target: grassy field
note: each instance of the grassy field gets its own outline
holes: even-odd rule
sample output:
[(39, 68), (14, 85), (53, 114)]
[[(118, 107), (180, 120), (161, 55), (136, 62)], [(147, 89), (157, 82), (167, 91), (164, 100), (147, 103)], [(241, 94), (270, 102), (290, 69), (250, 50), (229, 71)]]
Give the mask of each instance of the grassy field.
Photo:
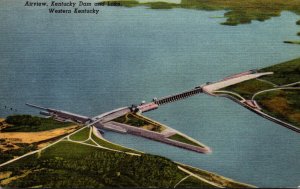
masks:
[(95, 142), (101, 146), (108, 148), (113, 149), (120, 151), (126, 152), (130, 152), (138, 154), (142, 153), (131, 149), (126, 148), (112, 143), (101, 139), (97, 137), (93, 134), (92, 133), (92, 138)]
[[(286, 87), (287, 84), (293, 84), (287, 87), (300, 87), (300, 69), (300, 58), (278, 64), (259, 70), (259, 72), (274, 72), (274, 74), (264, 76), (259, 78), (260, 80), (255, 79), (243, 82), (221, 89), (222, 90), (234, 92), (239, 94), (247, 99), (251, 99), (255, 93), (269, 89), (275, 89), (279, 87)], [(300, 90), (293, 89), (288, 89), (278, 90), (280, 89), (271, 91), (259, 94), (254, 97), (254, 100), (256, 100), (263, 110), (261, 110), (265, 112), (270, 115), (299, 127), (300, 127)], [(274, 85), (270, 84), (269, 82), (273, 83)]]
[(113, 121), (130, 125), (135, 127), (139, 127), (144, 129), (156, 132), (162, 132), (165, 128), (165, 127), (158, 123), (156, 123), (152, 121), (144, 116), (142, 116), (135, 114), (129, 113), (125, 115), (117, 118), (113, 120)]
[(85, 142), (83, 143), (90, 144), (96, 146), (95, 142), (93, 142), (93, 141), (89, 139), (90, 140), (88, 140)]
[(298, 58), (290, 61), (274, 65), (260, 70), (262, 72), (268, 72), (270, 71), (275, 73), (272, 75), (265, 76), (261, 77), (261, 78), (272, 82), (278, 85), (283, 85), (300, 81), (300, 58)]
[(272, 86), (271, 84), (259, 81), (260, 80), (252, 79), (254, 80), (250, 80), (239, 83), (235, 85), (229, 86), (225, 88), (221, 89), (227, 91), (231, 91), (237, 93), (243, 97), (247, 99), (251, 99), (252, 95), (259, 91), (273, 88), (273, 84)]
[(73, 134), (69, 137), (71, 140), (78, 141), (84, 141), (88, 139), (89, 137), (90, 128), (88, 127), (85, 128), (78, 132), (74, 134)]
[[(18, 143), (13, 145), (17, 147), (18, 148), (14, 148), (4, 151), (1, 149), (0, 152), (0, 164), (10, 160), (14, 158), (25, 154), (31, 151), (37, 150), (38, 148), (36, 144), (20, 143)], [(2, 145), (6, 145), (7, 141), (6, 143), (5, 139), (0, 139), (1, 146)]]
[[(10, 138), (0, 139), (0, 164), (15, 158), (23, 155), (32, 151), (40, 149), (61, 138), (68, 133), (54, 137), (50, 138), (51, 139), (39, 140), (44, 136), (38, 136), (33, 139), (37, 138), (37, 142), (31, 142), (15, 141), (11, 141), (11, 138), (15, 137), (13, 136)], [(41, 133), (37, 133), (36, 135), (37, 135)], [(14, 138), (17, 139), (19, 138)]]
[[(169, 3), (161, 2), (157, 2), (139, 3), (136, 1), (131, 1), (125, 0), (123, 1), (118, 1), (124, 6), (131, 7), (143, 5), (143, 6), (147, 6), (153, 9), (163, 9), (180, 8), (202, 10), (224, 10), (228, 11), (223, 15), (228, 19), (222, 24), (235, 26), (234, 25), (250, 23), (254, 20), (263, 21), (275, 16), (280, 16), (282, 11), (290, 11), (300, 15), (300, 1), (296, 0), (233, 0), (208, 0), (182, 0), (180, 4)], [(299, 21), (298, 20), (297, 25)]]
[[(25, 115), (15, 115), (13, 116), (9, 116), (6, 120), (5, 122), (9, 122), (10, 126), (7, 127), (2, 129), (1, 132), (33, 132), (44, 131), (74, 125), (74, 123), (67, 123), (59, 122), (51, 118), (44, 118), (35, 116)], [(11, 120), (13, 121), (8, 121)]]
[[(239, 94), (247, 99), (251, 99), (251, 98), (255, 93), (263, 90), (270, 89), (276, 87), (269, 83), (267, 83), (270, 82), (274, 84), (275, 85), (281, 86), (292, 83), (299, 82), (300, 80), (300, 58), (293, 60), (267, 67), (259, 70), (259, 72), (274, 72), (274, 74), (270, 75), (263, 76), (259, 78), (260, 80), (255, 79), (250, 80), (243, 82), (221, 89), (221, 90), (230, 91), (234, 92)], [(261, 80), (266, 80), (267, 82), (262, 81)]]
[(176, 135), (173, 135), (167, 138), (177, 141), (182, 142), (187, 144), (191, 144), (191, 145), (203, 147), (204, 146), (202, 146), (199, 144), (194, 142), (179, 134), (174, 134)]
[(113, 120), (114, 121), (121, 123), (127, 124), (133, 126), (138, 127), (140, 127), (151, 124), (145, 120), (139, 119), (131, 113), (127, 113), (126, 115), (119, 117)]
[[(0, 179), (1, 187), (16, 187), (25, 188), (38, 186), (45, 188), (78, 188), (82, 187), (87, 188), (118, 187), (172, 187), (187, 175), (177, 168), (177, 164), (165, 158), (158, 156), (146, 154), (139, 156), (132, 156), (124, 153), (114, 152), (90, 146), (86, 146), (79, 144), (66, 141), (63, 141), (45, 150), (39, 155), (35, 154), (22, 159), (7, 165), (1, 168), (0, 175), (9, 175), (9, 177)], [(209, 187), (210, 185), (198, 180), (186, 180), (183, 186)]]
[(15, 115), (11, 116), (8, 116), (6, 120), (2, 124), (2, 128), (0, 134), (0, 163), (3, 163), (14, 158), (25, 154), (31, 151), (39, 149), (42, 145), (46, 145), (53, 141), (54, 141), (63, 136), (75, 130), (80, 127), (73, 124), (75, 123), (64, 123), (56, 121), (50, 118), (49, 119), (28, 115)]
[(277, 91), (272, 91), (264, 93), (260, 95), (256, 96), (255, 100), (258, 102), (265, 112), (273, 116), (290, 123), (300, 128), (300, 90), (275, 90)]

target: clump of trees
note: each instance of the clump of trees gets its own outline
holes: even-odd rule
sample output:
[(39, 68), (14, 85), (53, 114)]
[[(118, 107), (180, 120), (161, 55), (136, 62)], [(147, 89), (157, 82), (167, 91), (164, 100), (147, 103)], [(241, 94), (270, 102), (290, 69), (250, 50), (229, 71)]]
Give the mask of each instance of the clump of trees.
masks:
[(13, 125), (1, 129), (1, 131), (6, 132), (32, 132), (43, 131), (64, 127), (70, 126), (73, 124), (74, 126), (74, 123), (68, 122), (61, 122), (57, 121), (52, 118), (46, 118), (28, 115), (11, 115), (13, 116), (8, 116), (5, 121), (7, 123)]
[(37, 117), (29, 115), (11, 115), (13, 116), (8, 116), (5, 121), (7, 122), (5, 123), (11, 124), (17, 126), (25, 125), (30, 126), (37, 126), (41, 125), (41, 121), (39, 117)]
[[(4, 151), (0, 151), (0, 164), (12, 159), (17, 156), (20, 156), (25, 154), (31, 151), (37, 150), (38, 149), (36, 144), (19, 143), (15, 144), (20, 148), (14, 149), (12, 149)], [(8, 145), (10, 145), (9, 143)]]

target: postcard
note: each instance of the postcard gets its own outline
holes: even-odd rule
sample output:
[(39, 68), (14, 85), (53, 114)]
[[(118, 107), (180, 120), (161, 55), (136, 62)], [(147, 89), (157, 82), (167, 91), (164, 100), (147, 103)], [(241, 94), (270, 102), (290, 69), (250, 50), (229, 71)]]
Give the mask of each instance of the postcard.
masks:
[(300, 188), (300, 137), (300, 1), (286, 0), (104, 0), (0, 0), (0, 80), (0, 188), (112, 188), (134, 187), (141, 188)]

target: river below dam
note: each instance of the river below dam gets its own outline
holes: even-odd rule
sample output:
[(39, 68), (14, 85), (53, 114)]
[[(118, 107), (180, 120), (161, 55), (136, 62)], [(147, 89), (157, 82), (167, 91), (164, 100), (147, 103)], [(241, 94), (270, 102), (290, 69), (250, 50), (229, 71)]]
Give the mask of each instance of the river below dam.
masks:
[[(85, 115), (94, 116), (116, 108), (139, 103), (143, 100), (150, 101), (155, 97), (165, 96), (186, 90), (210, 81), (219, 80), (229, 75), (252, 69), (264, 67), (299, 57), (300, 45), (283, 44), (283, 41), (296, 39), (299, 28), (295, 23), (300, 17), (290, 12), (283, 12), (281, 16), (262, 22), (254, 21), (250, 24), (235, 26), (222, 26), (224, 11), (203, 11), (179, 9), (165, 10), (153, 10), (143, 7), (130, 8), (114, 7), (102, 7), (98, 15), (81, 14), (50, 14), (43, 8), (24, 8), (25, 0), (1, 0), (0, 5), (0, 51), (1, 55), (0, 64), (0, 117), (16, 113), (37, 114), (38, 112), (25, 106), (26, 102)], [(144, 114), (155, 120), (172, 127), (196, 139), (210, 147), (214, 151), (208, 155), (192, 152), (139, 137), (108, 132), (104, 134), (108, 140), (149, 153), (165, 156), (173, 160), (211, 171), (239, 181), (262, 187), (295, 187), (300, 185), (300, 147), (299, 134), (265, 119), (227, 99), (202, 94), (184, 100), (162, 106), (157, 110)]]

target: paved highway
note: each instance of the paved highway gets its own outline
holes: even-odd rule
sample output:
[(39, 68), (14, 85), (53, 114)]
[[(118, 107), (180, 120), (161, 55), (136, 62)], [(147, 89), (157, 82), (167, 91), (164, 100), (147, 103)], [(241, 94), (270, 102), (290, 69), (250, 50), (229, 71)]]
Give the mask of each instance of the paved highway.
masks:
[(265, 75), (269, 75), (274, 73), (272, 72), (267, 72), (263, 73), (258, 73), (243, 75), (239, 77), (232, 78), (225, 80), (220, 81), (218, 82), (203, 86), (202, 88), (203, 90), (204, 91), (208, 93), (212, 93), (217, 90), (232, 85), (245, 81), (260, 77)]

